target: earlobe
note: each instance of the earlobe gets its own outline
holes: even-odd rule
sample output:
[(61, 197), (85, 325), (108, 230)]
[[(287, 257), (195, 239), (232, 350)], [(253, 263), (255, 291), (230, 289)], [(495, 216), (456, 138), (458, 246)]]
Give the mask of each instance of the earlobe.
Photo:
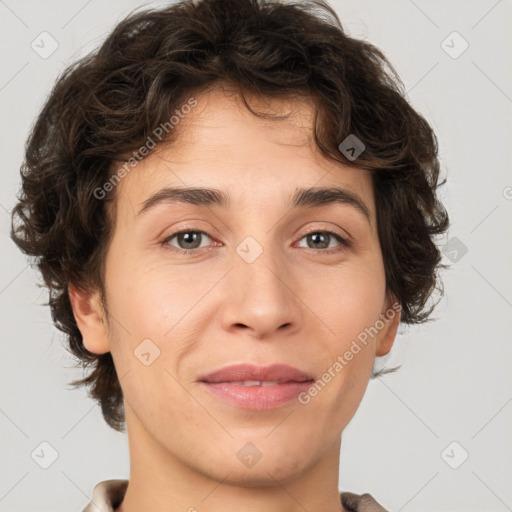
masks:
[(91, 292), (83, 290), (73, 285), (69, 285), (68, 288), (69, 297), (76, 323), (82, 335), (84, 347), (91, 353), (99, 354), (103, 354), (110, 351), (110, 346), (106, 321), (101, 303), (99, 291)]
[(376, 356), (383, 356), (389, 353), (394, 343), (398, 329), (401, 317), (401, 305), (395, 300), (382, 316), (382, 321), (385, 325), (379, 335), (376, 346)]

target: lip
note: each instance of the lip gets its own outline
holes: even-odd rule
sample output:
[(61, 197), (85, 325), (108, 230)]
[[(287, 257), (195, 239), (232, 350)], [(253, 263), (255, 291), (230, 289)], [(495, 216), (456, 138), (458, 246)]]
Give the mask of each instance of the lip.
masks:
[[(242, 409), (263, 410), (278, 408), (296, 399), (300, 393), (307, 390), (315, 378), (310, 374), (288, 365), (278, 364), (262, 367), (246, 364), (242, 364), (226, 367), (197, 379), (204, 389), (234, 406)], [(252, 386), (239, 385), (238, 381), (250, 381), (274, 381), (278, 384), (267, 386), (258, 385)]]
[(276, 381), (280, 384), (290, 382), (302, 382), (312, 380), (314, 376), (297, 368), (284, 364), (274, 364), (267, 366), (257, 366), (250, 364), (238, 364), (225, 367), (211, 373), (199, 377), (198, 380), (202, 382), (214, 383), (240, 381), (252, 380), (265, 381)]

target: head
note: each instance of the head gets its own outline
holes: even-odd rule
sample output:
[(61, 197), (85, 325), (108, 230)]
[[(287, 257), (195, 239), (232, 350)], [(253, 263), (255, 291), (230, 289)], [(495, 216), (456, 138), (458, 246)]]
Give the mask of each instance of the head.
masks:
[[(49, 290), (49, 303), (56, 326), (65, 333), (69, 351), (91, 372), (73, 385), (86, 386), (112, 429), (124, 430), (126, 410), (159, 444), (185, 457), (207, 443), (211, 452), (197, 464), (214, 464), (232, 441), (222, 430), (257, 439), (268, 454), (278, 445), (280, 460), (301, 468), (331, 447), (356, 411), (372, 373), (375, 358), (390, 352), (399, 325), (427, 322), (436, 304), (427, 304), (434, 291), (443, 292), (438, 273), (441, 257), (433, 238), (447, 230), (449, 217), (436, 195), (439, 173), (436, 138), (428, 122), (407, 103), (402, 83), (381, 51), (367, 42), (349, 38), (329, 5), (309, 2), (293, 4), (247, 0), (204, 0), (134, 13), (117, 25), (100, 48), (68, 68), (58, 79), (31, 132), (22, 169), (22, 189), (13, 212), (12, 239), (35, 261)], [(278, 416), (237, 410), (212, 398), (201, 390), (198, 377), (227, 365), (244, 362), (256, 364), (286, 363), (313, 374), (318, 386), (292, 405), (295, 420), (284, 425), (268, 440), (265, 435)], [(351, 135), (363, 143), (355, 158), (342, 143)], [(310, 453), (302, 453), (302, 466), (293, 448), (307, 440)], [(212, 428), (219, 443), (205, 439)], [(205, 411), (220, 419), (221, 429)]]

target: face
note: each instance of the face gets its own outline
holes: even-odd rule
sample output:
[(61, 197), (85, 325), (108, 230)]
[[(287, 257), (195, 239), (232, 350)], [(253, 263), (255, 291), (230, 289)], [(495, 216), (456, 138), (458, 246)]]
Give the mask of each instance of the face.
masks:
[[(251, 102), (252, 107), (292, 114), (285, 120), (260, 120), (245, 109), (238, 97), (216, 89), (207, 94), (196, 95), (197, 105), (180, 121), (178, 141), (143, 159), (118, 185), (117, 222), (107, 257), (105, 282), (108, 311), (108, 329), (100, 322), (95, 328), (75, 312), (88, 349), (96, 353), (111, 351), (124, 394), (129, 436), (138, 436), (141, 444), (157, 446), (162, 460), (177, 460), (200, 473), (249, 485), (266, 482), (274, 478), (284, 482), (307, 471), (329, 454), (358, 407), (367, 386), (375, 356), (389, 352), (396, 332), (397, 320), (388, 322), (364, 343), (359, 340), (392, 306), (385, 293), (385, 275), (376, 226), (376, 213), (370, 173), (323, 158), (312, 141), (313, 108), (309, 103), (293, 101)], [(239, 401), (221, 396), (199, 378), (229, 365), (246, 363), (262, 367), (278, 363), (295, 367), (323, 383), (310, 393), (311, 381), (298, 396), (282, 399), (265, 408), (261, 401), (243, 402), (244, 392), (232, 386)], [(201, 205), (156, 194), (166, 187), (218, 189), (227, 199), (226, 204), (204, 201)], [(294, 206), (293, 199), (299, 189), (336, 188), (345, 192), (338, 201), (315, 200)], [(262, 458), (250, 469), (241, 458), (259, 453)], [(280, 393), (264, 390), (269, 401)]]

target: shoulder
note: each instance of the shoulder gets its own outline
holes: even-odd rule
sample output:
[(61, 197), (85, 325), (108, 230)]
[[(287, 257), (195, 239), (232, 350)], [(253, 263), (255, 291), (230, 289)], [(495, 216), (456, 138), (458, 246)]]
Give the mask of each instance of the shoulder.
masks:
[(128, 480), (124, 479), (112, 479), (99, 482), (94, 488), (91, 500), (87, 506), (81, 512), (96, 512), (100, 510), (103, 512), (114, 512), (115, 508), (120, 504), (124, 497), (128, 484)]
[(349, 492), (342, 492), (340, 495), (340, 499), (343, 506), (348, 512), (389, 512), (381, 505), (368, 493), (361, 494), (357, 494)]

